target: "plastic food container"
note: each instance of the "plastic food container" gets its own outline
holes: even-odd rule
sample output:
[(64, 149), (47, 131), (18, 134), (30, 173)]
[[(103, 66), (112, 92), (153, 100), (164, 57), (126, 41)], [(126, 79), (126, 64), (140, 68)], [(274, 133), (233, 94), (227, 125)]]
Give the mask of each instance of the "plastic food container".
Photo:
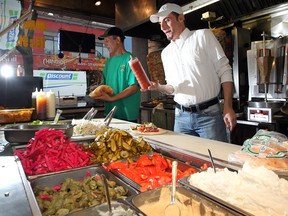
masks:
[(3, 124), (10, 123), (27, 122), (29, 122), (31, 119), (34, 108), (28, 108), (26, 109), (8, 109), (0, 110), (0, 123), (5, 123)]
[(0, 130), (4, 131), (4, 136), (6, 140), (7, 141), (11, 143), (28, 143), (30, 139), (34, 137), (36, 132), (42, 129), (47, 128), (53, 128), (55, 129), (64, 131), (65, 134), (68, 139), (72, 137), (73, 133), (73, 129), (74, 125), (68, 124), (50, 124), (44, 125), (46, 124), (41, 125), (21, 124), (15, 124), (11, 125), (8, 125), (1, 129)]

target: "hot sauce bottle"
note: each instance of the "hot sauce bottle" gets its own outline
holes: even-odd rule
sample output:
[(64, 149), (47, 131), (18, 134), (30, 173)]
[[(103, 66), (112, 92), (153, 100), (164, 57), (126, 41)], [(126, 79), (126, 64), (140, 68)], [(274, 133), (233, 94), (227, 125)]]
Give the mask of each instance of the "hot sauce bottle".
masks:
[(36, 99), (36, 105), (37, 115), (37, 119), (41, 120), (45, 120), (47, 116), (46, 115), (47, 110), (46, 108), (47, 104), (47, 100), (46, 93), (42, 91), (42, 88), (39, 93), (38, 91), (38, 93)]
[(137, 80), (138, 81), (141, 88), (141, 89), (145, 90), (148, 89), (149, 86), (151, 86), (151, 84), (148, 78), (146, 73), (143, 68), (141, 63), (136, 56), (135, 58), (131, 56), (130, 55), (131, 60), (130, 58), (129, 64)]

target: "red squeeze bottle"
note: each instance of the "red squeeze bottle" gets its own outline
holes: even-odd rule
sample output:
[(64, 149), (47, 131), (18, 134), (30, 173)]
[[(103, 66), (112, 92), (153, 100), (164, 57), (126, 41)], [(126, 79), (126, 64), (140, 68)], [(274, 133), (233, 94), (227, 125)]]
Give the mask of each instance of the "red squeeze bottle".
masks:
[(148, 89), (149, 86), (151, 86), (151, 84), (148, 78), (146, 73), (143, 68), (141, 63), (136, 56), (134, 59), (131, 55), (130, 58), (129, 64), (137, 80), (138, 81), (141, 88), (142, 89)]

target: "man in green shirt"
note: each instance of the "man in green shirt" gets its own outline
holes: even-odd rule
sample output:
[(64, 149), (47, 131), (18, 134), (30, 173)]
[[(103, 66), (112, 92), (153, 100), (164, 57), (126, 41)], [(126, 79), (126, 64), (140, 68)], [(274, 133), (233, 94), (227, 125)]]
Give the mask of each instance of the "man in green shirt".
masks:
[(102, 84), (108, 85), (113, 89), (114, 93), (111, 97), (103, 91), (101, 96), (96, 98), (104, 101), (105, 108), (104, 115), (107, 115), (114, 106), (117, 106), (117, 110), (114, 116), (116, 118), (130, 121), (137, 122), (138, 117), (139, 113), (140, 101), (140, 88), (137, 80), (128, 63), (130, 59), (131, 53), (125, 50), (124, 43), (125, 37), (123, 31), (119, 28), (115, 27), (111, 27), (104, 32), (104, 34), (98, 37), (100, 40), (104, 40), (104, 44), (109, 51), (110, 57), (107, 61), (104, 68), (103, 73), (103, 80)]

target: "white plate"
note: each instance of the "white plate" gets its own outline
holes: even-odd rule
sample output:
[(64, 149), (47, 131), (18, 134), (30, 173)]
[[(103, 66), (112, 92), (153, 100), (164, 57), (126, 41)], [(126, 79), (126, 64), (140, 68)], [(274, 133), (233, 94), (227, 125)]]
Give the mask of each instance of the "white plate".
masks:
[(160, 131), (154, 132), (140, 132), (134, 129), (133, 130), (130, 126), (130, 131), (135, 134), (142, 135), (158, 135), (167, 133), (168, 131), (164, 129), (160, 128), (157, 129)]
[(94, 135), (80, 135), (78, 136), (73, 136), (69, 139), (72, 141), (81, 141), (90, 140), (94, 140), (96, 136)]

